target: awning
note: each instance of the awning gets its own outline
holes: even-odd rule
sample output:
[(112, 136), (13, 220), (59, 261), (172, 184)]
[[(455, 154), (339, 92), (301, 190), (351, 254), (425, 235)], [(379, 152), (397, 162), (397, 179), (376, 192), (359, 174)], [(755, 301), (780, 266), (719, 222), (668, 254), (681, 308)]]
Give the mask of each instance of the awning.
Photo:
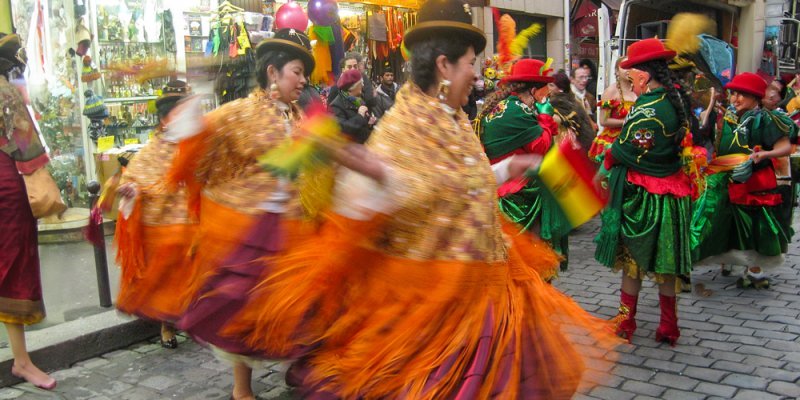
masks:
[(598, 7), (593, 1), (587, 0), (579, 0), (579, 4), (576, 5), (578, 9), (574, 9), (570, 19), (571, 19), (570, 28), (572, 37), (596, 37), (598, 32), (597, 19), (597, 13)]
[(586, 0), (583, 2), (589, 2), (593, 3), (598, 9), (601, 5), (601, 4), (605, 4), (610, 10), (619, 11), (622, 1), (623, 0)]

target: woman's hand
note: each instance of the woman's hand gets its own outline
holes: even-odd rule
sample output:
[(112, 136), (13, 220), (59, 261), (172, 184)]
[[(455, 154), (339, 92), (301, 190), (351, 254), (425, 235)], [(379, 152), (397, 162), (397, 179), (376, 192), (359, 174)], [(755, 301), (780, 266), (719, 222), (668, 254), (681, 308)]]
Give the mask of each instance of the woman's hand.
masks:
[(373, 125), (376, 124), (377, 120), (375, 116), (370, 116), (368, 123), (369, 125)]
[(362, 117), (366, 117), (366, 116), (368, 112), (369, 111), (367, 107), (362, 105), (358, 108), (358, 112)]
[(755, 163), (759, 163), (759, 162), (769, 158), (769, 152), (765, 151), (755, 151), (750, 155), (750, 159)]
[(593, 179), (593, 184), (596, 191), (605, 195), (607, 195), (608, 185), (608, 181), (606, 175), (599, 171), (595, 175)]
[(761, 161), (773, 158), (778, 158), (788, 156), (791, 152), (791, 144), (788, 137), (781, 137), (773, 146), (773, 150), (768, 151), (757, 149), (756, 148), (752, 154), (751, 152), (750, 159), (756, 164)]
[(125, 183), (119, 186), (116, 192), (121, 196), (128, 198), (135, 198), (138, 193), (136, 184), (129, 182), (130, 183)]
[(520, 177), (529, 170), (535, 170), (539, 168), (542, 160), (542, 156), (537, 154), (523, 154), (519, 155), (514, 155), (508, 165), (509, 178), (514, 179)]

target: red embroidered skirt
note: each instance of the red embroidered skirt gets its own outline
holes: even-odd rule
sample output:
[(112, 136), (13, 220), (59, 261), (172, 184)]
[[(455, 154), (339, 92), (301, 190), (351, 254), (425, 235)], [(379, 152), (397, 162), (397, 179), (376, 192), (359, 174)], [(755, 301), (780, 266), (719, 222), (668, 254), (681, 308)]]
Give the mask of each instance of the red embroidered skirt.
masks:
[(37, 222), (31, 211), (23, 178), (18, 172), (15, 163), (11, 157), (4, 152), (0, 152), (0, 323), (34, 324), (42, 320), (45, 315), (41, 286), (38, 250)]

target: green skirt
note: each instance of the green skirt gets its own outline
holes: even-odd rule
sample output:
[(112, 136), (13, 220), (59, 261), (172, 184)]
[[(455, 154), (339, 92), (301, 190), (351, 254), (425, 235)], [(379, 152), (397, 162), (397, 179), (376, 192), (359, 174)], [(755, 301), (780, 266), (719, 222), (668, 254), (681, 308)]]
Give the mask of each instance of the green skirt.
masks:
[[(626, 268), (626, 273), (632, 276), (684, 275), (691, 273), (691, 262), (689, 228), (690, 227), (691, 207), (690, 197), (679, 197), (649, 193), (644, 187), (625, 181), (623, 191), (622, 212), (620, 222), (620, 234), (617, 252), (617, 262), (609, 266), (613, 269)], [(597, 239), (603, 238), (603, 229), (610, 229), (604, 225)]]
[(507, 195), (499, 199), (499, 208), (510, 220), (520, 226), (522, 230), (536, 233), (544, 240), (558, 253), (564, 257), (565, 261), (561, 263), (561, 271), (566, 270), (568, 254), (568, 236), (572, 228), (558, 205), (545, 189), (541, 187), (538, 181), (532, 180), (519, 192)]
[[(729, 199), (728, 188), (730, 173), (718, 173), (707, 177), (707, 188), (695, 203), (691, 226), (692, 258), (695, 262), (737, 251), (747, 251), (755, 253), (746, 260), (757, 265), (765, 260), (758, 261), (758, 257), (776, 257), (786, 252), (791, 234), (791, 209), (787, 216), (783, 215), (781, 206), (747, 206), (731, 204)], [(736, 263), (733, 258), (729, 263)]]

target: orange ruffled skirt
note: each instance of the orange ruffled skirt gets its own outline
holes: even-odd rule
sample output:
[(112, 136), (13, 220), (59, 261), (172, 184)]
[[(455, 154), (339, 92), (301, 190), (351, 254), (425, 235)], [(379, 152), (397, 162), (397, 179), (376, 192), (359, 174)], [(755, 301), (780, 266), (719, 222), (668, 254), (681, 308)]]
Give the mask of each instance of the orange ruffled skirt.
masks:
[[(176, 293), (177, 289), (183, 286), (187, 278), (189, 259), (188, 255), (195, 229), (195, 225), (183, 224), (184, 225), (142, 226), (142, 240), (138, 243), (123, 244), (118, 241), (118, 246), (142, 246), (143, 263), (136, 264), (120, 259), (120, 265), (122, 269), (122, 278), (116, 306), (122, 312), (157, 321), (173, 321), (180, 315), (182, 300)], [(121, 218), (118, 227), (117, 239), (124, 235), (120, 230), (126, 227)]]
[(117, 261), (122, 269), (122, 278), (116, 307), (123, 312), (154, 320), (174, 322), (179, 318), (194, 299), (199, 289), (225, 257), (234, 250), (254, 222), (256, 218), (202, 198), (200, 224), (193, 225), (144, 226), (141, 222), (141, 202), (137, 202), (129, 219), (120, 218), (117, 223), (116, 236), (118, 250)]
[[(599, 344), (608, 349), (619, 343), (608, 323), (590, 316), (569, 298), (545, 283), (537, 272), (556, 268), (560, 258), (543, 242), (528, 238), (511, 248), (509, 261), (495, 263), (415, 260), (388, 256), (367, 246), (366, 238), (381, 223), (352, 221), (336, 215), (324, 225), (320, 234), (312, 240), (289, 249), (284, 255), (264, 260), (270, 271), (251, 293), (249, 302), (223, 329), (221, 333), (268, 357), (299, 358), (287, 375), (304, 398), (486, 399), (493, 396), (505, 399), (568, 399), (576, 392), (584, 367), (583, 359), (560, 328), (563, 323), (596, 336)], [(515, 247), (524, 245), (524, 258)], [(535, 269), (523, 260), (545, 267)]]

